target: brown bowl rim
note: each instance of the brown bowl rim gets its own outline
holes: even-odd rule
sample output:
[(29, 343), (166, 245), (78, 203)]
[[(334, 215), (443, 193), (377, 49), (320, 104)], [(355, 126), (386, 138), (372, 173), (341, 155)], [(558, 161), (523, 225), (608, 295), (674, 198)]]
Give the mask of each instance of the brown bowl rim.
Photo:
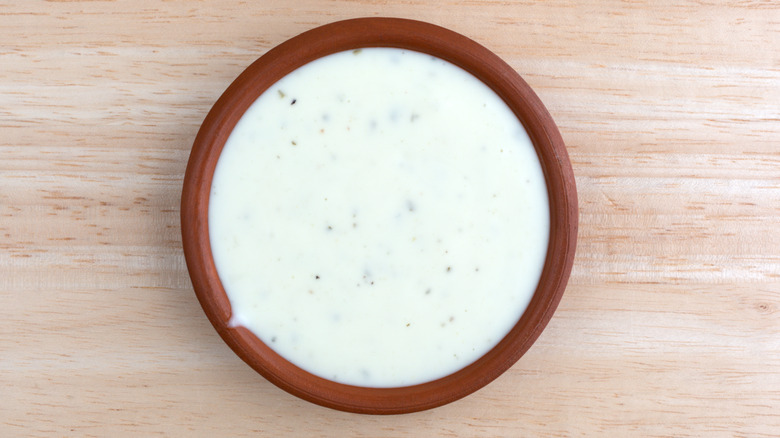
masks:
[[(550, 114), (530, 87), (510, 66), (489, 50), (463, 35), (429, 23), (409, 19), (376, 17), (345, 20), (314, 28), (273, 48), (249, 66), (226, 90), (208, 113), (195, 139), (184, 178), (181, 207), (183, 249), (195, 293), (206, 315), (223, 340), (249, 365), (273, 384), (298, 397), (329, 408), (364, 414), (395, 414), (415, 412), (440, 406), (457, 400), (485, 386), (511, 367), (530, 347), (550, 320), (562, 296), (572, 267), (576, 245), (578, 225), (577, 196), (573, 172), (563, 140)], [(259, 95), (287, 73), (313, 60), (333, 53), (367, 47), (390, 47), (418, 51), (442, 58), (470, 72), (489, 86), (508, 104), (525, 127), (536, 149), (545, 175), (550, 203), (550, 238), (544, 269), (537, 289), (526, 311), (510, 332), (492, 349), (474, 363), (452, 374), (431, 382), (399, 388), (371, 388), (346, 385), (321, 378), (296, 367), (273, 351), (247, 329), (229, 327), (230, 305), (213, 263), (208, 232), (208, 207), (210, 187), (217, 161), (226, 140), (239, 118)]]

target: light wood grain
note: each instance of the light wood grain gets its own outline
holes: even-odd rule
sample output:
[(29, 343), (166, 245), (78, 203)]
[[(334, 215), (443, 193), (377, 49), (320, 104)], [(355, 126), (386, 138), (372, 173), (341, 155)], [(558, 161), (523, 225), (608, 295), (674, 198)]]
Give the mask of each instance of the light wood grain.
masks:
[[(780, 3), (773, 1), (593, 1), (508, 2), (493, 0), (455, 2), (375, 1), (139, 1), (0, 1), (0, 381), (0, 436), (212, 435), (319, 436), (778, 436), (780, 429)], [(557, 313), (535, 346), (505, 376), (468, 398), (432, 411), (393, 417), (360, 416), (327, 410), (288, 396), (248, 368), (223, 344), (205, 318), (192, 292), (181, 250), (178, 207), (184, 168), (197, 128), (212, 104), (237, 74), (269, 48), (316, 25), (357, 16), (398, 16), (430, 21), (472, 37), (508, 61), (538, 93), (558, 123), (571, 154), (580, 196), (580, 240), (571, 282)]]

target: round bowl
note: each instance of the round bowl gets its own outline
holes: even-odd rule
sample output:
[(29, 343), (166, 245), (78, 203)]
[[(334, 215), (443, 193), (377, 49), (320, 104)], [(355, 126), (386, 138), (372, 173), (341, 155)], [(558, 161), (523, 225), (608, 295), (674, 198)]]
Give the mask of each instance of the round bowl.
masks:
[[(534, 92), (512, 68), (489, 50), (462, 35), (428, 23), (396, 18), (363, 18), (337, 22), (313, 29), (289, 40), (269, 51), (246, 69), (226, 90), (207, 115), (194, 142), (184, 179), (181, 209), (183, 248), (195, 292), (207, 316), (219, 334), (238, 356), (268, 380), (287, 392), (314, 403), (339, 410), (369, 414), (400, 414), (430, 409), (459, 399), (483, 387), (507, 370), (530, 348), (552, 316), (563, 294), (574, 259), (578, 222), (577, 199), (574, 176), (562, 138), (550, 115)], [(250, 105), (269, 87), (290, 72), (311, 61), (333, 53), (367, 47), (393, 47), (426, 53), (450, 62), (471, 73), (487, 85), (505, 101), (525, 127), (540, 159), (548, 190), (551, 223), (548, 250), (540, 281), (527, 309), (509, 333), (491, 350), (471, 365), (438, 380), (412, 386), (389, 388), (358, 387), (334, 382), (311, 374), (295, 366), (276, 353), (244, 327), (230, 327), (231, 306), (217, 273), (211, 252), (208, 225), (208, 212), (210, 188), (216, 165), (225, 142), (237, 122)]]

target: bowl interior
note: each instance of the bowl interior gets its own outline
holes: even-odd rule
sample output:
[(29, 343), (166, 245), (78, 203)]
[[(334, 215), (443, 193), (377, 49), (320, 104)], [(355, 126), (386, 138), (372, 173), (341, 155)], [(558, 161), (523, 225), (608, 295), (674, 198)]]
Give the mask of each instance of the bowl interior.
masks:
[[(207, 316), (224, 341), (246, 362), (272, 383), (301, 398), (328, 407), (352, 412), (376, 414), (407, 413), (436, 407), (464, 397), (489, 383), (513, 365), (531, 346), (552, 316), (563, 293), (573, 263), (577, 232), (577, 199), (574, 178), (563, 141), (553, 120), (537, 96), (512, 68), (490, 51), (464, 36), (437, 26), (417, 21), (391, 18), (363, 18), (332, 23), (306, 32), (272, 49), (251, 65), (234, 81), (215, 104), (204, 121), (194, 143), (184, 181), (181, 211), (184, 252), (195, 292)], [(229, 328), (231, 313), (230, 304), (218, 276), (211, 253), (208, 228), (208, 206), (211, 183), (221, 151), (234, 126), (252, 103), (269, 87), (296, 68), (321, 57), (338, 52), (366, 47), (393, 47), (423, 52), (446, 60), (466, 70), (484, 82), (505, 101), (525, 127), (538, 154), (547, 185), (550, 207), (550, 238), (545, 264), (538, 287), (526, 311), (514, 327), (492, 350), (472, 364), (451, 375), (428, 383), (398, 388), (369, 388), (346, 385), (321, 378), (296, 367), (276, 353), (244, 327)]]

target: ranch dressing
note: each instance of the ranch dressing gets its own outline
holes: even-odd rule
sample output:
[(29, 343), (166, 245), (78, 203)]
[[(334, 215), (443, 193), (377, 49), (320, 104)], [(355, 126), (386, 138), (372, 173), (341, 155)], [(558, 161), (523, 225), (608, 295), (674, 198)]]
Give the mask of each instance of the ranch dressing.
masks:
[(283, 357), (304, 370), (333, 381), (367, 387), (398, 387), (431, 381), (466, 367), (495, 346), (518, 321), (535, 291), (545, 259), (549, 233), (549, 209), (546, 186), (540, 163), (526, 131), (511, 110), (490, 88), (469, 73), (441, 59), (408, 50), (385, 48), (368, 48), (329, 55), (297, 69), (266, 90), (243, 115), (226, 142), (214, 174), (209, 203), (210, 244), (216, 267), (232, 306), (231, 326), (244, 326)]

